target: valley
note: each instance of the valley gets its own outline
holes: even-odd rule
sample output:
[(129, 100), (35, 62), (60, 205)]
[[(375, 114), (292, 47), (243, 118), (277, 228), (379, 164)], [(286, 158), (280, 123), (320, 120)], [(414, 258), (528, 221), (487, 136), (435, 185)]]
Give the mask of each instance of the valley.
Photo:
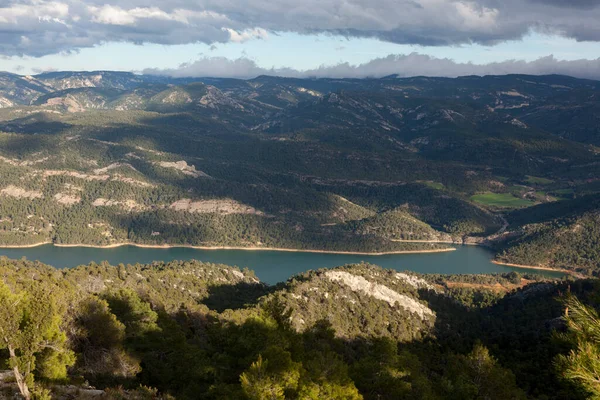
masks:
[(312, 1), (114, 0), (0, 0), (0, 400), (600, 400), (600, 24), (600, 0), (349, 0)]
[(31, 391), (33, 399), (357, 399), (587, 399), (598, 386), (578, 377), (581, 359), (597, 360), (597, 330), (598, 280), (590, 278), (600, 274), (600, 141), (595, 125), (600, 83), (561, 76), (469, 76), (457, 78), (296, 79), (261, 76), (254, 79), (183, 79), (99, 71), (95, 72), (55, 72), (29, 76), (0, 73), (0, 331), (0, 360), (13, 370), (0, 372), (0, 397)]
[[(7, 247), (51, 243), (58, 245), (112, 246), (121, 245), (265, 248), (364, 253), (430, 252), (448, 249), (448, 243), (486, 244), (499, 254), (497, 261), (570, 270), (591, 275), (599, 269), (599, 255), (594, 251), (596, 206), (584, 207), (584, 198), (592, 198), (599, 190), (600, 156), (589, 127), (578, 124), (571, 135), (546, 122), (545, 113), (586, 112), (597, 100), (600, 86), (597, 82), (559, 76), (523, 76), (519, 75), (453, 78), (297, 79), (262, 76), (251, 80), (221, 79), (183, 79), (102, 71), (50, 73), (33, 76), (2, 74), (0, 124), (0, 245)], [(535, 251), (537, 259), (522, 256), (541, 243), (566, 247), (568, 241), (569, 251)], [(519, 217), (520, 210), (549, 210), (543, 221), (526, 221)], [(573, 211), (568, 218), (552, 210), (559, 203)], [(572, 230), (557, 228), (565, 223), (573, 226)]]

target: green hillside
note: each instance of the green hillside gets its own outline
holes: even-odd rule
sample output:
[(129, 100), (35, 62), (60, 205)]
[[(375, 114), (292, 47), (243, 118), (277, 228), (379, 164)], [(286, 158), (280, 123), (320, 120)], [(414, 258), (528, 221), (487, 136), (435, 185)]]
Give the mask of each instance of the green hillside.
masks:
[[(409, 240), (468, 243), (493, 242), (505, 261), (526, 262), (526, 243), (563, 243), (555, 249), (536, 252), (530, 262), (593, 271), (598, 267), (579, 237), (568, 239), (562, 224), (577, 226), (575, 220), (562, 222), (561, 207), (568, 207), (569, 201), (600, 193), (600, 153), (595, 145), (593, 118), (579, 118), (568, 136), (543, 116), (549, 109), (569, 120), (568, 114), (597, 104), (598, 82), (558, 76), (530, 77), (515, 75), (497, 77), (342, 79), (294, 79), (263, 76), (250, 80), (224, 79), (181, 79), (105, 71), (48, 73), (30, 77), (4, 73), (0, 78), (0, 97), (7, 99), (0, 111), (0, 246), (42, 243), (109, 245), (124, 243), (287, 248), (371, 252), (442, 249), (444, 244), (399, 242)], [(510, 242), (495, 243), (498, 235), (504, 233), (505, 217), (509, 221)], [(545, 209), (547, 220), (527, 222), (524, 216), (536, 214)]]
[(448, 276), (401, 273), (366, 264), (353, 265), (327, 270), (309, 271), (273, 288), (260, 283), (251, 271), (194, 261), (130, 265), (93, 264), (72, 269), (55, 269), (39, 263), (1, 259), (0, 264), (0, 298), (3, 340), (0, 346), (0, 362), (9, 362), (16, 370), (0, 374), (0, 394), (11, 397), (20, 391), (13, 377), (26, 377), (26, 383), (34, 398), (179, 399), (262, 399), (268, 398), (305, 399), (449, 399), (584, 399), (596, 386), (581, 385), (579, 379), (565, 379), (578, 365), (565, 357), (572, 348), (578, 356), (576, 331), (557, 340), (556, 334), (587, 320), (561, 320), (567, 301), (573, 311), (580, 307), (573, 297), (558, 297), (568, 289), (586, 304), (597, 307), (597, 281), (556, 282), (529, 275)]
[(515, 235), (499, 244), (500, 251), (497, 258), (502, 261), (517, 264), (541, 266), (573, 270), (583, 273), (597, 275), (600, 268), (600, 209), (597, 195), (592, 195), (574, 199), (541, 205), (524, 210), (515, 211), (507, 216), (512, 223), (509, 229), (513, 230)]

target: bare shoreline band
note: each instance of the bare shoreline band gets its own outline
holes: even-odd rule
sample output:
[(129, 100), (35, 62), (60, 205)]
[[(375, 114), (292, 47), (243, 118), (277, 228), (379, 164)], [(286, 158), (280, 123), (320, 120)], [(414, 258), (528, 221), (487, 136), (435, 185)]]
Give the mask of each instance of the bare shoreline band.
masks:
[(201, 250), (233, 250), (256, 251), (269, 251), (292, 252), (331, 254), (362, 255), (369, 256), (375, 256), (403, 254), (437, 253), (455, 251), (457, 248), (451, 247), (439, 249), (421, 250), (407, 250), (384, 252), (363, 252), (341, 251), (316, 250), (302, 249), (273, 248), (267, 247), (247, 247), (225, 246), (203, 246), (181, 245), (151, 245), (131, 243), (121, 243), (103, 246), (99, 245), (73, 244), (58, 244), (50, 242), (45, 242), (41, 243), (28, 245), (0, 246), (0, 249), (11, 249), (32, 248), (50, 244), (56, 247), (69, 248), (86, 248), (107, 249), (128, 246), (143, 248), (163, 249), (178, 248), (187, 248)]
[(584, 276), (574, 271), (563, 269), (554, 268), (541, 266), (535, 266), (518, 264), (510, 263), (503, 262), (495, 260), (490, 260), (493, 264), (512, 267), (516, 268), (527, 269), (541, 270), (555, 272), (560, 272), (571, 275), (579, 277), (583, 277)]

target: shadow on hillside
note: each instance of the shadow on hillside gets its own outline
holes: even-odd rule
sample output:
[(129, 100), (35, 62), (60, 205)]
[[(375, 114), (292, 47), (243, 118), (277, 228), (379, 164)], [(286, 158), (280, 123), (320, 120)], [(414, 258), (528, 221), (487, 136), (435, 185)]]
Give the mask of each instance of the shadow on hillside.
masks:
[(0, 123), (0, 130), (7, 132), (22, 134), (58, 134), (63, 132), (72, 125), (54, 120), (43, 113), (39, 113), (33, 115)]
[(256, 305), (261, 297), (266, 295), (273, 291), (273, 288), (261, 283), (254, 283), (240, 282), (236, 284), (212, 285), (208, 286), (209, 296), (201, 302), (206, 305), (210, 309), (219, 312), (229, 309), (234, 310)]
[[(419, 290), (419, 295), (437, 315), (433, 330), (433, 334), (438, 344), (451, 351), (466, 354), (475, 343), (480, 342), (489, 349), (491, 355), (496, 358), (499, 364), (515, 372), (517, 385), (532, 394), (547, 393), (550, 386), (555, 390), (562, 390), (564, 382), (560, 382), (553, 368), (547, 368), (554, 363), (557, 355), (567, 351), (566, 344), (557, 337), (556, 333), (564, 333), (565, 327), (562, 317), (565, 308), (560, 298), (568, 291), (586, 302), (596, 297), (597, 289), (593, 280), (581, 280), (574, 282), (562, 282), (557, 284), (535, 283), (508, 294), (488, 307), (468, 307), (460, 303), (456, 298), (452, 299), (445, 295), (426, 290)], [(465, 290), (464, 295), (469, 296), (469, 292)], [(557, 396), (556, 398), (569, 398)]]

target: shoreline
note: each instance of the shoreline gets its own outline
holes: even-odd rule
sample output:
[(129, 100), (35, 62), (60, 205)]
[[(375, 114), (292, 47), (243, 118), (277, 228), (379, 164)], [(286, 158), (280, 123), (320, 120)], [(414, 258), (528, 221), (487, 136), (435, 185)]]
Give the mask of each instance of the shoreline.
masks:
[(539, 266), (524, 265), (520, 264), (508, 263), (495, 260), (490, 260), (493, 264), (512, 267), (516, 268), (527, 269), (540, 270), (554, 272), (560, 272), (581, 278), (585, 278), (585, 276), (574, 271), (564, 269)]
[(39, 243), (35, 244), (21, 245), (0, 245), (0, 249), (22, 249), (39, 247), (45, 245), (52, 244), (52, 242), (48, 241), (46, 242)]
[(435, 243), (450, 244), (454, 244), (459, 245), (464, 243), (453, 242), (455, 241), (449, 240), (430, 240), (422, 239), (424, 240), (414, 239), (416, 240), (408, 239), (390, 239), (388, 240), (392, 242), (405, 243)]
[(439, 249), (421, 250), (404, 250), (384, 252), (363, 252), (323, 250), (296, 249), (269, 247), (252, 247), (230, 246), (204, 246), (182, 245), (154, 245), (130, 243), (119, 243), (108, 245), (67, 244), (58, 244), (50, 242), (42, 242), (42, 243), (27, 245), (0, 246), (0, 249), (17, 249), (32, 248), (47, 245), (63, 248), (84, 248), (109, 249), (129, 246), (141, 248), (156, 249), (187, 248), (199, 250), (233, 250), (256, 251), (300, 252), (305, 253), (335, 254), (356, 255), (372, 256), (393, 255), (406, 254), (437, 253), (455, 251), (457, 248), (451, 247)]
[(460, 246), (460, 245), (471, 246), (476, 246), (489, 247), (484, 241), (478, 242), (473, 241), (473, 242), (458, 241), (450, 240), (424, 240), (426, 239), (421, 240), (415, 239), (417, 240), (407, 239), (388, 239), (392, 242), (405, 243), (423, 243), (444, 244), (448, 244)]

